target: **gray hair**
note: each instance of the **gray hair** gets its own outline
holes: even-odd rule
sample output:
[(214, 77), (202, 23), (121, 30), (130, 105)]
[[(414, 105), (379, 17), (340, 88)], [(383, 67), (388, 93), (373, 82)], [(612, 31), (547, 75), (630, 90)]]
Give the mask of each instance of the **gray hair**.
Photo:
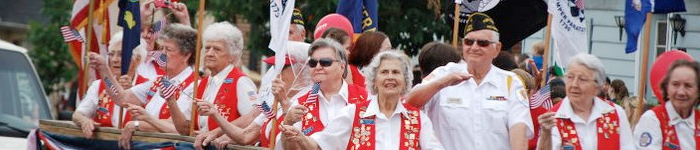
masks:
[(114, 46), (118, 44), (120, 45), (122, 44), (123, 36), (123, 32), (121, 31), (116, 32), (118, 33), (113, 34), (109, 42), (108, 52), (109, 51), (114, 47), (112, 46)]
[(362, 71), (367, 75), (365, 81), (367, 88), (371, 93), (371, 94), (376, 95), (378, 92), (374, 84), (375, 78), (376, 80), (377, 70), (382, 60), (396, 59), (400, 61), (402, 65), (401, 67), (404, 74), (404, 81), (406, 85), (400, 95), (404, 95), (412, 88), (413, 75), (411, 67), (411, 63), (408, 57), (399, 50), (390, 50), (388, 51), (383, 51), (379, 53), (373, 58), (369, 65), (367, 65)]
[[(184, 25), (175, 23), (176, 24), (171, 24), (164, 28), (162, 32), (163, 32), (159, 38), (159, 40), (169, 39), (174, 41), (179, 47), (181, 53), (186, 54), (192, 54), (196, 48), (196, 41), (197, 31), (189, 26)], [(191, 65), (194, 63), (194, 55), (191, 55), (188, 60), (188, 64)]]
[(571, 60), (567, 68), (570, 68), (572, 65), (577, 64), (582, 65), (594, 71), (594, 77), (596, 82), (599, 86), (603, 86), (605, 83), (606, 74), (605, 72), (605, 68), (602, 62), (596, 56), (588, 54), (582, 53), (574, 56)]
[[(305, 32), (305, 27), (303, 25), (299, 24), (294, 24), (293, 22), (292, 26), (297, 28), (297, 33)], [(295, 32), (294, 34), (296, 34)]]
[(332, 39), (328, 38), (322, 38), (324, 39), (319, 39), (313, 42), (310, 47), (308, 52), (308, 56), (311, 57), (312, 53), (321, 48), (329, 48), (333, 49), (336, 53), (336, 56), (339, 60), (345, 67), (342, 77), (345, 78), (347, 75), (348, 66), (347, 65), (347, 58), (345, 52), (345, 48), (339, 43)]
[(500, 34), (497, 32), (492, 30), (488, 30), (491, 31), (493, 35), (492, 40), (496, 42), (500, 42)]
[[(225, 42), (228, 49), (229, 54), (233, 55), (236, 60), (240, 61), (241, 56), (244, 44), (244, 41), (242, 33), (238, 28), (226, 21), (214, 23), (207, 27), (204, 31), (202, 35), (202, 39), (203, 43), (208, 41), (212, 41), (221, 40)], [(201, 48), (204, 49), (204, 47)]]

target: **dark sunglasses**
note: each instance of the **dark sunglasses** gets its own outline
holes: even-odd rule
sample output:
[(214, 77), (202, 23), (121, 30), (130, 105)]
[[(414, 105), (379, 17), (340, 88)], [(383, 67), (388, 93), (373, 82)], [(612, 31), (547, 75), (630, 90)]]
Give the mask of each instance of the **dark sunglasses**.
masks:
[(339, 60), (334, 60), (330, 58), (322, 58), (318, 60), (311, 58), (310, 57), (308, 63), (309, 67), (314, 68), (319, 64), (323, 67), (326, 67), (331, 66), (334, 61), (338, 61)]
[(463, 43), (469, 46), (473, 45), (475, 42), (481, 47), (486, 47), (490, 45), (491, 44), (495, 43), (497, 42), (493, 42), (488, 40), (479, 40), (467, 38), (465, 38), (464, 40), (463, 38)]

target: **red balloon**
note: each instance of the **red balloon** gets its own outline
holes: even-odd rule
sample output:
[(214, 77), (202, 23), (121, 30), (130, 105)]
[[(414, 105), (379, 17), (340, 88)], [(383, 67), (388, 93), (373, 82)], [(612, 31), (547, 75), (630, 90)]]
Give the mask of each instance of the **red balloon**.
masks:
[(349, 20), (345, 17), (339, 14), (337, 14), (333, 13), (325, 16), (319, 21), (315, 29), (314, 34), (314, 40), (315, 40), (321, 37), (322, 35), (328, 28), (333, 27), (341, 29), (347, 32), (351, 40), (352, 39), (353, 39), (354, 34), (353, 27)]
[(682, 59), (693, 61), (694, 59), (688, 54), (684, 52), (677, 50), (673, 50), (663, 53), (659, 56), (658, 56), (651, 69), (650, 78), (650, 83), (655, 96), (656, 96), (660, 103), (663, 104), (664, 102), (662, 93), (661, 88), (661, 82), (666, 75), (669, 68), (674, 61)]

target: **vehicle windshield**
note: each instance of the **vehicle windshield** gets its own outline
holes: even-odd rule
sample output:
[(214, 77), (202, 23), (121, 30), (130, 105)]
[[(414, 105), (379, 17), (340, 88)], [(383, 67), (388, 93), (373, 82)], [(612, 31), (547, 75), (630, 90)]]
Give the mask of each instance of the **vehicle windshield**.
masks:
[[(5, 116), (12, 116), (31, 124), (38, 126), (39, 119), (50, 119), (51, 117), (46, 98), (43, 92), (40, 84), (27, 57), (22, 53), (16, 51), (0, 50), (0, 115)], [(2, 119), (0, 122), (4, 122)]]

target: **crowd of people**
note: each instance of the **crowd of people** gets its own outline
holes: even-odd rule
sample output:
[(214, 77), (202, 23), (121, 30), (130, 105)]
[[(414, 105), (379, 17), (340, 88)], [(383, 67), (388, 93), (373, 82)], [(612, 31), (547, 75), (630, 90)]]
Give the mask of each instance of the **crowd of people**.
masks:
[[(563, 75), (553, 71), (545, 76), (542, 61), (542, 44), (536, 44), (532, 59), (525, 55), (512, 55), (502, 50), (498, 29), (488, 15), (476, 12), (469, 16), (459, 48), (439, 42), (432, 42), (423, 46), (418, 57), (419, 64), (413, 64), (403, 51), (393, 49), (390, 38), (380, 31), (366, 32), (355, 38), (352, 31), (331, 27), (315, 31), (313, 43), (304, 43), (307, 37), (300, 11), (296, 9), (290, 27), (287, 54), (283, 56), (273, 56), (262, 61), (271, 65), (275, 64), (275, 57), (285, 57), (282, 72), (273, 80), (270, 91), (274, 97), (261, 97), (256, 85), (242, 70), (240, 64), (244, 44), (243, 35), (237, 27), (225, 21), (209, 24), (202, 34), (203, 71), (201, 80), (194, 80), (195, 73), (201, 72), (194, 69), (197, 31), (192, 28), (187, 15), (174, 15), (178, 21), (167, 25), (157, 37), (153, 34), (152, 25), (144, 20), (141, 46), (134, 49), (137, 66), (133, 76), (118, 74), (122, 59), (120, 55), (122, 34), (117, 33), (111, 40), (107, 59), (94, 52), (89, 55), (91, 67), (100, 73), (99, 80), (93, 81), (72, 118), (87, 139), (97, 127), (123, 127), (119, 140), (119, 147), (130, 150), (133, 131), (171, 133), (188, 135), (191, 122), (195, 123), (196, 136), (194, 146), (199, 149), (212, 145), (221, 148), (228, 144), (268, 147), (273, 143), (276, 149), (501, 149), (565, 149), (569, 150), (620, 149), (695, 149), (700, 138), (700, 115), (697, 110), (700, 79), (700, 63), (693, 61), (677, 61), (670, 68), (661, 85), (665, 103), (643, 113), (638, 121), (634, 116), (638, 101), (629, 94), (623, 81), (607, 79), (604, 65), (595, 55), (583, 54), (574, 56)], [(532, 106), (543, 86), (547, 88), (552, 107)], [(147, 3), (141, 11), (143, 19), (153, 14), (152, 3)], [(185, 4), (175, 3), (168, 8), (175, 12), (186, 11)], [(413, 65), (419, 65), (421, 73), (414, 81)]]

